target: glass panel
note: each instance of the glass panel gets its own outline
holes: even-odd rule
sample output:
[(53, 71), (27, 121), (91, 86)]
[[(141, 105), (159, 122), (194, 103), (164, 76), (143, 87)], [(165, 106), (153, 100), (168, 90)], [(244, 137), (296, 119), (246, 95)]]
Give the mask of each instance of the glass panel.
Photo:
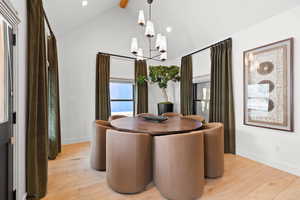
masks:
[(133, 101), (112, 101), (111, 104), (111, 111), (112, 115), (122, 115), (133, 116), (134, 105)]
[(111, 99), (133, 99), (133, 84), (131, 83), (117, 83), (111, 82), (110, 85), (110, 91)]
[(210, 82), (205, 82), (203, 83), (198, 83), (197, 86), (197, 100), (209, 100), (210, 98)]
[(200, 115), (204, 117), (206, 120), (207, 122), (209, 119), (209, 101), (196, 101), (195, 103), (196, 113), (194, 114), (199, 115)]
[(6, 61), (5, 46), (5, 41), (6, 43), (3, 23), (1, 20), (0, 25), (0, 123), (6, 122), (8, 119), (8, 94), (9, 96), (8, 87), (8, 70)]

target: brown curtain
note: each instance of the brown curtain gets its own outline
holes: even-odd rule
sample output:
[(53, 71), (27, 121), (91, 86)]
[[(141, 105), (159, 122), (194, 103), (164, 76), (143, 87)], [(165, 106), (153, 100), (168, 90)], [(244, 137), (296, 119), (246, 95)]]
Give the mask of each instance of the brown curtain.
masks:
[(49, 134), (49, 152), (48, 156), (51, 160), (55, 159), (57, 155), (61, 152), (61, 136), (60, 117), (59, 84), (58, 62), (57, 49), (57, 43), (55, 37), (52, 32), (48, 39), (48, 46), (47, 44), (48, 49), (47, 54), (48, 52), (48, 63), (49, 61), (48, 74), (48, 114), (49, 122), (48, 120)]
[(27, 0), (28, 33), (27, 37), (28, 43), (28, 64), (27, 75), (27, 121), (26, 170), (26, 183), (28, 197), (26, 198), (32, 200), (37, 200), (45, 196), (47, 191), (48, 151), (48, 105), (47, 78), (46, 55), (45, 27), (42, 0)]
[[(147, 113), (148, 111), (148, 85), (147, 83), (143, 84), (137, 84), (136, 82), (137, 100), (137, 114), (143, 113)], [(145, 60), (141, 61), (139, 61), (135, 60), (135, 79), (136, 81), (139, 76), (143, 76), (147, 77), (147, 65)]]
[(181, 113), (184, 115), (191, 115), (193, 112), (193, 85), (192, 81), (193, 77), (192, 66), (192, 56), (184, 56), (186, 57), (182, 57), (181, 64), (181, 78), (180, 83), (181, 103)]
[(109, 87), (110, 81), (110, 55), (99, 54), (97, 55), (96, 66), (96, 119), (104, 120), (108, 120), (109, 117), (111, 113), (110, 98), (110, 85)]
[(210, 102), (209, 117), (211, 122), (220, 122), (224, 123), (224, 135), (225, 149), (225, 153), (231, 153), (235, 154), (235, 120), (234, 107), (232, 79), (232, 41), (228, 40), (220, 44), (211, 48), (211, 89)]

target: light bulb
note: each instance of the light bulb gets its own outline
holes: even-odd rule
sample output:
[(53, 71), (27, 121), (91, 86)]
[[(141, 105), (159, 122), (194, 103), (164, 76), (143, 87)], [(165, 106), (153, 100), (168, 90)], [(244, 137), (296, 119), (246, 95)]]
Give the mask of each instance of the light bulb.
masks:
[(146, 25), (146, 29), (145, 34), (147, 37), (154, 37), (155, 35), (154, 24), (149, 20), (148, 20)]
[(82, 3), (82, 7), (86, 7), (88, 5), (88, 1), (87, 0), (83, 0)]
[(141, 10), (139, 12), (138, 20), (138, 24), (142, 26), (146, 25), (145, 24), (145, 17), (144, 12), (145, 11)]
[(172, 27), (168, 26), (166, 29), (167, 32), (170, 33), (172, 32)]
[(160, 59), (162, 61), (168, 60), (167, 59), (167, 52), (165, 52), (161, 54)]
[(131, 47), (131, 53), (136, 54), (138, 53), (138, 43), (137, 38), (132, 38)]
[(166, 52), (167, 50), (167, 41), (166, 36), (161, 36), (161, 39), (159, 51), (162, 53)]

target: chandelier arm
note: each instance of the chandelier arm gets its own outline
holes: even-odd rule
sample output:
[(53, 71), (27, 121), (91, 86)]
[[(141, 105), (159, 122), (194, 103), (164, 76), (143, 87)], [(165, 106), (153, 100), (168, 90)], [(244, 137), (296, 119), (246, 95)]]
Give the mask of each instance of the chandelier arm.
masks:
[(156, 58), (160, 56), (161, 56), (161, 54), (157, 54), (159, 55), (156, 55), (152, 57), (149, 58), (151, 59)]

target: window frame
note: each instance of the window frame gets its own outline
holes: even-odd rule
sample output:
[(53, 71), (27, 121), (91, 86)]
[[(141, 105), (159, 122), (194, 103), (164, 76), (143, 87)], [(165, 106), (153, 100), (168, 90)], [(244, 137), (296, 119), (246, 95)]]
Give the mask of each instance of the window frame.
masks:
[(133, 96), (132, 94), (132, 99), (111, 99), (110, 97), (110, 103), (113, 102), (133, 102), (133, 116), (135, 116), (136, 106), (136, 97), (135, 90), (136, 92), (135, 88), (136, 86), (134, 80), (130, 79), (115, 78), (111, 78), (110, 81), (110, 83), (114, 83), (127, 84), (131, 84), (132, 86), (133, 94), (132, 92)]
[[(203, 102), (201, 101), (208, 103), (206, 102), (210, 103), (210, 98), (209, 100), (205, 99), (198, 99), (197, 96), (197, 88), (198, 90), (197, 86), (200, 84), (209, 84), (210, 86), (211, 82), (210, 80), (204, 80), (202, 81), (198, 81), (193, 83), (193, 114), (196, 114), (197, 112), (197, 102)], [(209, 118), (209, 114), (208, 112), (208, 116)]]

